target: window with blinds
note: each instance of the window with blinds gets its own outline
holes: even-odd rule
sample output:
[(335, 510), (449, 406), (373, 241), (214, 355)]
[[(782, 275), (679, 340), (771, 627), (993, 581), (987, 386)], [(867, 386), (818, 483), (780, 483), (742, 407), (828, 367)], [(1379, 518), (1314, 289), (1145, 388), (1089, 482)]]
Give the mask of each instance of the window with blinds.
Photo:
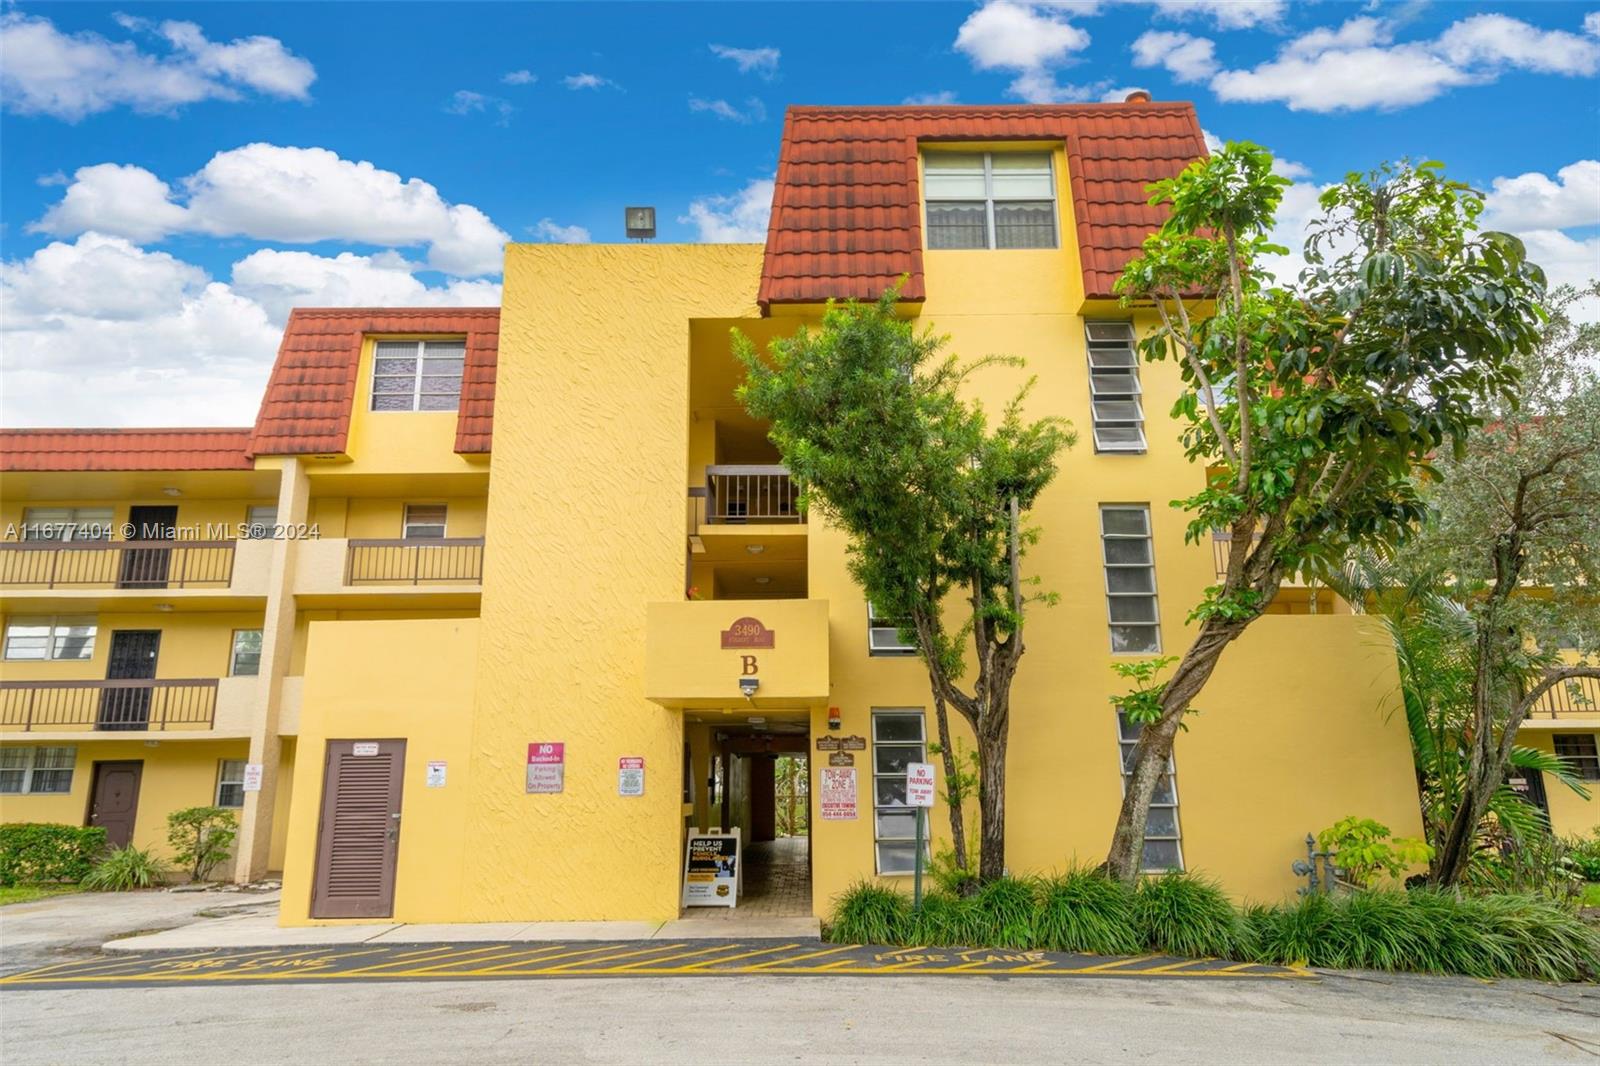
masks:
[[(1171, 870), (1183, 870), (1183, 863), (1174, 760), (1169, 757), (1166, 769), (1156, 786), (1148, 814), (1142, 860), (1142, 870), (1147, 873), (1161, 873)], [(1144, 727), (1129, 720), (1120, 706), (1117, 711), (1122, 778), (1125, 790), (1131, 774), (1134, 748)]]
[(901, 620), (882, 618), (877, 614), (873, 605), (868, 602), (868, 613), (869, 655), (876, 656), (904, 656), (917, 654), (916, 645), (903, 640), (900, 635)]
[(1103, 505), (1100, 509), (1103, 555), (1111, 646), (1113, 653), (1158, 653), (1161, 648), (1149, 510), (1147, 505)]
[(23, 509), (22, 539), (29, 541), (47, 540), (62, 541), (107, 541), (111, 539), (113, 512), (112, 508), (90, 507), (28, 507)]
[(405, 509), (403, 529), (403, 537), (407, 540), (430, 539), (441, 539), (446, 536), (447, 518), (447, 506), (442, 504), (408, 504)]
[(244, 804), (244, 779), (246, 760), (220, 760), (215, 805), (224, 808), (242, 808)]
[(0, 749), (0, 794), (62, 794), (70, 792), (76, 757), (76, 747), (11, 747)]
[(377, 341), (375, 347), (373, 365), (372, 411), (454, 411), (459, 407), (465, 355), (465, 339), (416, 341)]
[[(874, 836), (877, 872), (883, 876), (914, 873), (916, 854), (916, 809), (906, 804), (906, 780), (908, 764), (926, 760), (925, 720), (922, 710), (873, 710), (872, 715), (874, 813)], [(924, 839), (924, 857), (928, 854), (928, 841)]]
[(1085, 323), (1087, 345), (1093, 438), (1097, 452), (1144, 452), (1146, 447), (1134, 331), (1130, 323), (1117, 321), (1089, 321)]
[(7, 660), (30, 661), (64, 660), (80, 661), (93, 659), (97, 630), (96, 620), (91, 617), (15, 617), (7, 623), (4, 634), (3, 658)]
[(1057, 247), (1055, 181), (1049, 152), (1010, 152), (988, 153), (931, 152), (924, 157), (925, 195), (927, 211), (927, 246), (931, 249), (1007, 249), (1052, 248)]

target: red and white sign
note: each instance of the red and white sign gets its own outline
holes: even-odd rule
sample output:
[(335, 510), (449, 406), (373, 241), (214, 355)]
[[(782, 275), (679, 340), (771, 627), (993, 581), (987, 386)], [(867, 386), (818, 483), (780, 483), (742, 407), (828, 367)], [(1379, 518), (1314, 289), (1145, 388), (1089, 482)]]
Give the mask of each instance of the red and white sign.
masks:
[(628, 797), (643, 795), (644, 787), (645, 761), (643, 757), (620, 757), (618, 761), (618, 795)]
[(933, 763), (909, 763), (907, 767), (906, 790), (906, 801), (909, 806), (931, 808), (935, 801), (935, 771)]
[(857, 770), (853, 767), (824, 767), (819, 769), (820, 779), (819, 806), (822, 820), (855, 820), (857, 816)]
[(526, 772), (526, 793), (537, 794), (562, 793), (564, 785), (564, 743), (560, 742), (529, 743)]

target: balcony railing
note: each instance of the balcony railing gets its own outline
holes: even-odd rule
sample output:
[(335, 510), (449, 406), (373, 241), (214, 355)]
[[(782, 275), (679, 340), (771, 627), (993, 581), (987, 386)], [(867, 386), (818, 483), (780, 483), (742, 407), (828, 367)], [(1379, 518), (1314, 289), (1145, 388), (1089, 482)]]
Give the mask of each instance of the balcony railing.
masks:
[(422, 540), (384, 539), (352, 539), (348, 542), (344, 583), (348, 586), (381, 585), (481, 584), (485, 538), (446, 538)]
[(1544, 694), (1530, 711), (1529, 718), (1600, 718), (1600, 679), (1589, 677), (1572, 678), (1555, 686)]
[(0, 681), (0, 731), (60, 731), (69, 730), (135, 731), (210, 730), (215, 720), (218, 679), (158, 679), (59, 681)]
[(703, 500), (704, 509), (703, 522), (711, 524), (748, 524), (761, 523), (788, 524), (803, 523), (805, 518), (799, 507), (800, 491), (786, 467), (779, 465), (714, 465), (706, 467), (706, 481)]
[(232, 583), (236, 541), (90, 541), (68, 542), (44, 540), (0, 543), (0, 588), (76, 588), (161, 589), (174, 588), (227, 587)]

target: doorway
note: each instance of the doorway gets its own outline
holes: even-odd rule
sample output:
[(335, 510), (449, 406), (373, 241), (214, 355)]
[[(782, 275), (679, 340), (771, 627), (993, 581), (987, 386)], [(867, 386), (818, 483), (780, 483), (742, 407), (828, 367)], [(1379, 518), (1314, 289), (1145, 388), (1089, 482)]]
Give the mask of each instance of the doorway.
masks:
[(393, 739), (374, 741), (329, 740), (327, 748), (310, 917), (316, 918), (385, 918), (393, 915), (406, 741)]
[[(161, 635), (160, 630), (113, 630), (105, 679), (117, 682), (135, 682), (155, 678)], [(148, 729), (152, 690), (150, 685), (125, 683), (107, 686), (102, 690), (96, 728), (105, 731)]]
[(142, 761), (95, 762), (89, 804), (89, 811), (86, 824), (106, 829), (107, 843), (113, 848), (128, 847), (133, 838), (142, 773)]
[[(119, 588), (165, 588), (167, 584), (171, 551), (166, 548), (130, 548), (123, 551), (118, 584)], [(129, 512), (129, 525), (133, 527), (134, 540), (145, 542), (174, 540), (178, 507), (169, 505), (153, 506), (132, 506)]]

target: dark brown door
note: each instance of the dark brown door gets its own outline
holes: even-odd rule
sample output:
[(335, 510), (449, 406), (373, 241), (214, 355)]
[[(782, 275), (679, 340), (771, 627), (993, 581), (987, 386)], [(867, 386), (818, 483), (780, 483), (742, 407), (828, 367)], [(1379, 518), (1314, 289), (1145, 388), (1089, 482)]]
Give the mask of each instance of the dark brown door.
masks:
[[(165, 588), (167, 584), (171, 549), (161, 548), (131, 548), (124, 550), (119, 579), (119, 588)], [(174, 539), (177, 514), (177, 506), (162, 505), (158, 506), (134, 506), (130, 508), (129, 522), (136, 541), (169, 541)]]
[[(132, 681), (153, 679), (155, 675), (161, 634), (160, 630), (122, 630), (113, 632), (106, 677), (108, 681)], [(102, 693), (96, 728), (102, 730), (144, 730), (148, 728), (152, 690), (148, 685), (126, 684), (105, 687)]]
[(311, 918), (388, 917), (392, 915), (399, 833), (405, 750), (405, 740), (358, 741), (329, 740), (327, 748), (311, 912)]
[(142, 761), (95, 762), (87, 825), (106, 828), (108, 844), (116, 848), (129, 846), (133, 837), (142, 772)]

